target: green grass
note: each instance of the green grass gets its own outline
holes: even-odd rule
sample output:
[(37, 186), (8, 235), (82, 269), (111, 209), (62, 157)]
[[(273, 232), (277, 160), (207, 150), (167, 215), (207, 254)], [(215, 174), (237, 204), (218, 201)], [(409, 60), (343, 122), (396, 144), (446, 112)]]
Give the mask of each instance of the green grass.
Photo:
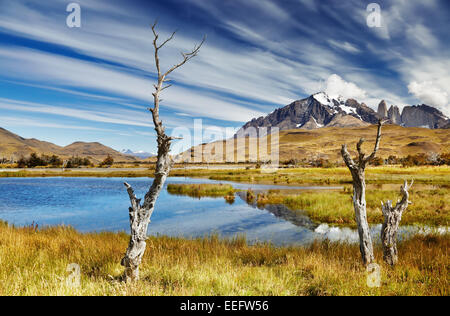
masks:
[(184, 195), (194, 197), (223, 197), (233, 195), (237, 191), (229, 184), (168, 184), (167, 189), (169, 193), (177, 195)]
[[(352, 191), (349, 187), (343, 190), (311, 191), (303, 191), (299, 194), (295, 195), (279, 193), (282, 191), (272, 191), (268, 193), (260, 193), (257, 197), (257, 203), (262, 206), (266, 204), (283, 204), (294, 210), (304, 210), (312, 220), (319, 223), (326, 223), (334, 225), (355, 227), (354, 213), (351, 195)], [(413, 202), (402, 215), (401, 225), (412, 225), (449, 226), (450, 214), (450, 189), (447, 187), (432, 189), (414, 189), (414, 186), (410, 191), (410, 200)], [(381, 201), (392, 200), (395, 206), (396, 201), (400, 198), (399, 190), (372, 190), (366, 190), (367, 214), (369, 224), (378, 224), (383, 222), (383, 216), (381, 210)]]
[[(0, 295), (445, 295), (449, 294), (448, 251), (450, 244), (450, 236), (418, 236), (399, 244), (399, 264), (393, 269), (381, 263), (381, 249), (375, 248), (376, 259), (381, 264), (382, 282), (381, 288), (369, 288), (366, 284), (366, 271), (361, 263), (358, 245), (325, 242), (316, 242), (306, 247), (275, 247), (265, 244), (250, 246), (241, 238), (228, 241), (213, 237), (190, 240), (165, 237), (150, 237), (141, 268), (141, 281), (129, 285), (116, 281), (123, 271), (119, 263), (127, 246), (129, 236), (123, 233), (102, 233), (82, 234), (69, 227), (54, 227), (37, 230), (33, 228), (15, 228), (0, 223)], [(65, 284), (69, 273), (65, 270), (70, 263), (78, 263), (81, 268), (81, 287), (75, 288)]]
[[(199, 176), (203, 175), (213, 180), (217, 180), (277, 184), (347, 184), (352, 182), (351, 175), (347, 168), (340, 167), (338, 168), (303, 168), (281, 169), (274, 173), (265, 173), (260, 170), (255, 169), (245, 170), (189, 170), (185, 176)], [(415, 167), (407, 168), (392, 166), (384, 166), (382, 167), (368, 167), (366, 171), (366, 183), (378, 184), (387, 183), (402, 183), (406, 179), (410, 180), (414, 179), (415, 183), (432, 184), (450, 184), (450, 166), (428, 167)]]

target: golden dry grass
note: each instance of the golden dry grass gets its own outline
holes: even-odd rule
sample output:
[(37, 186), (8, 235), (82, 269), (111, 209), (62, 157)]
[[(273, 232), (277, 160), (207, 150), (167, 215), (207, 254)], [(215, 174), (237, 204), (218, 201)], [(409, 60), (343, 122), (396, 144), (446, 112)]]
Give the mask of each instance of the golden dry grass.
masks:
[[(258, 169), (242, 170), (243, 169), (225, 170), (207, 170), (203, 169), (191, 170), (174, 170), (173, 175), (180, 175), (196, 177), (204, 176), (214, 180), (222, 180), (254, 183), (277, 184), (345, 184), (352, 183), (352, 178), (349, 170), (345, 167), (339, 167), (337, 168), (295, 168), (279, 169), (275, 172), (271, 173), (265, 173)], [(383, 184), (402, 183), (406, 180), (414, 180), (415, 183), (436, 184), (450, 184), (450, 166), (434, 166), (412, 167), (387, 166), (375, 167), (371, 167), (366, 168), (366, 183)]]
[[(214, 237), (191, 240), (165, 237), (150, 237), (141, 269), (142, 280), (134, 284), (124, 284), (116, 280), (123, 270), (119, 263), (128, 242), (128, 235), (120, 233), (81, 234), (69, 227), (55, 227), (38, 230), (31, 228), (15, 228), (0, 224), (0, 295), (448, 295), (449, 286), (448, 275), (448, 260), (449, 236), (418, 236), (399, 245), (400, 262), (394, 269), (381, 264), (382, 284), (381, 288), (369, 288), (366, 283), (366, 270), (361, 264), (358, 246), (326, 242), (317, 242), (305, 247), (276, 248), (269, 245), (248, 246), (243, 239), (224, 241)], [(81, 266), (81, 287), (71, 287), (66, 282), (68, 275), (66, 268), (72, 262)], [(376, 247), (376, 259), (381, 262), (381, 251)]]
[[(347, 168), (343, 167), (337, 168), (293, 168), (279, 169), (272, 173), (266, 173), (259, 169), (172, 169), (169, 176), (176, 176), (206, 178), (214, 180), (222, 180), (255, 183), (278, 184), (339, 184), (352, 183), (351, 175)], [(366, 171), (366, 183), (396, 183), (401, 184), (405, 179), (410, 180), (414, 179), (415, 183), (442, 184), (450, 184), (450, 166), (429, 166), (411, 167), (385, 166), (375, 167), (369, 166)], [(14, 171), (0, 171), (0, 177), (53, 177), (57, 176), (74, 177), (153, 177), (154, 170), (135, 170), (131, 168), (129, 170), (97, 169), (56, 171), (41, 169)]]
[[(305, 211), (308, 216), (314, 221), (318, 223), (325, 223), (340, 226), (356, 227), (350, 187), (343, 190), (321, 191), (304, 191), (299, 194), (294, 195), (290, 194), (284, 194), (280, 191), (276, 192), (262, 193), (257, 196), (257, 204), (263, 206), (266, 204), (283, 204), (294, 210), (298, 210)], [(409, 200), (414, 201), (403, 214), (401, 224), (406, 225), (449, 226), (450, 222), (450, 189), (446, 187), (444, 188), (420, 188), (416, 189), (413, 187), (410, 191), (410, 196)], [(367, 190), (366, 194), (367, 208), (367, 216), (369, 224), (378, 224), (383, 223), (384, 219), (381, 210), (381, 201), (385, 202), (390, 199), (395, 204), (400, 197), (399, 190)]]

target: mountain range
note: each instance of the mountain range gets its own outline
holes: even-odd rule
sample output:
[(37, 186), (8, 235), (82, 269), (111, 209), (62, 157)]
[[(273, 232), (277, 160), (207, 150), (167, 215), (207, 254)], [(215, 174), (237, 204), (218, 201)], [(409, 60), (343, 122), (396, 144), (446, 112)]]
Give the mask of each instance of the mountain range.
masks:
[(131, 156), (136, 157), (142, 159), (146, 159), (148, 158), (157, 156), (156, 154), (143, 151), (133, 151), (129, 149), (125, 149), (121, 150), (121, 152), (122, 154)]
[(137, 160), (135, 157), (123, 154), (98, 142), (76, 142), (64, 147), (59, 146), (49, 142), (42, 141), (35, 139), (27, 139), (13, 133), (0, 127), (0, 158), (3, 158), (16, 160), (23, 156), (27, 156), (34, 152), (39, 154), (56, 155), (65, 158), (69, 158), (73, 156), (84, 157), (90, 158), (94, 162), (99, 162), (104, 160), (109, 154), (116, 161), (132, 162)]
[(308, 130), (326, 127), (361, 127), (376, 123), (380, 118), (384, 118), (391, 124), (395, 124), (407, 127), (424, 127), (432, 129), (450, 128), (450, 120), (442, 112), (435, 108), (424, 104), (420, 105), (405, 106), (401, 114), (398, 107), (393, 105), (388, 110), (385, 100), (381, 101), (376, 112), (364, 103), (360, 103), (354, 99), (345, 99), (342, 97), (332, 98), (323, 92), (319, 92), (304, 99), (295, 101), (290, 104), (276, 110), (264, 117), (255, 118), (248, 122), (238, 131), (237, 135), (244, 132), (244, 130), (250, 127), (260, 128), (261, 127), (277, 127), (281, 130), (304, 129)]

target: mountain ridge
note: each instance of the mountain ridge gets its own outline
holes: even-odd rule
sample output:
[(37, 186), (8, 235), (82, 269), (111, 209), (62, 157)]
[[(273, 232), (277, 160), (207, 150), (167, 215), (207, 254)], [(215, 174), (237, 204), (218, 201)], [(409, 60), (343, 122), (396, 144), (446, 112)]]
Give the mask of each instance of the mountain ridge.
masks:
[(145, 159), (157, 156), (155, 153), (153, 153), (142, 151), (133, 151), (129, 149), (124, 149), (120, 151), (122, 154), (131, 156), (136, 157), (141, 159)]
[(129, 162), (136, 161), (136, 158), (131, 156), (125, 155), (113, 149), (98, 142), (87, 142), (77, 141), (65, 146), (59, 146), (50, 142), (40, 140), (33, 138), (28, 139), (20, 136), (0, 127), (0, 158), (3, 158), (17, 160), (22, 156), (27, 156), (34, 152), (39, 154), (56, 155), (64, 158), (68, 158), (73, 156), (86, 157), (98, 162), (104, 160), (108, 155), (112, 156), (115, 161), (122, 161)]
[[(300, 129), (315, 129), (329, 126), (342, 127), (363, 126), (367, 124), (376, 124), (379, 119), (384, 118), (388, 120), (388, 123), (409, 127), (448, 128), (450, 125), (450, 121), (442, 112), (435, 108), (424, 104), (420, 105), (405, 106), (401, 114), (399, 108), (393, 104), (388, 110), (386, 102), (383, 99), (378, 106), (378, 111), (374, 110), (365, 104), (351, 98), (345, 99), (341, 96), (333, 98), (329, 96), (324, 92), (319, 92), (300, 100), (295, 101), (283, 107), (275, 109), (274, 111), (266, 116), (255, 118), (245, 123), (237, 133), (238, 136), (246, 132), (249, 127), (253, 127), (257, 128), (264, 127), (270, 128), (277, 127), (281, 130)], [(265, 136), (264, 133), (259, 136)]]

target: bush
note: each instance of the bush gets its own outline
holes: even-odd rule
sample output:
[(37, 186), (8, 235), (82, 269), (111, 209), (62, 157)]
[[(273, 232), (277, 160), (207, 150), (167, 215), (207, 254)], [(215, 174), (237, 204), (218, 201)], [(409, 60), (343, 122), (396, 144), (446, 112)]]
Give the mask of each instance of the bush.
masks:
[(100, 164), (101, 167), (108, 166), (112, 166), (114, 162), (114, 160), (111, 155), (108, 154), (108, 155)]
[(72, 157), (67, 161), (66, 168), (77, 168), (81, 166), (91, 166), (92, 164), (92, 162), (87, 158)]
[(58, 167), (62, 166), (63, 162), (58, 156), (54, 155), (51, 156), (43, 154), (39, 157), (36, 153), (32, 153), (28, 159), (22, 156), (19, 160), (18, 159), (17, 165), (19, 168), (23, 168), (27, 167), (29, 168), (42, 167), (50, 166), (54, 167)]
[(400, 161), (396, 156), (392, 155), (390, 155), (387, 160), (386, 163), (386, 164), (391, 165), (399, 164), (400, 162)]
[(336, 166), (336, 165), (328, 160), (323, 158), (321, 158), (311, 161), (311, 166), (321, 168), (332, 168)]
[(380, 157), (375, 157), (370, 163), (371, 165), (376, 166), (380, 166), (384, 164), (384, 159)]

